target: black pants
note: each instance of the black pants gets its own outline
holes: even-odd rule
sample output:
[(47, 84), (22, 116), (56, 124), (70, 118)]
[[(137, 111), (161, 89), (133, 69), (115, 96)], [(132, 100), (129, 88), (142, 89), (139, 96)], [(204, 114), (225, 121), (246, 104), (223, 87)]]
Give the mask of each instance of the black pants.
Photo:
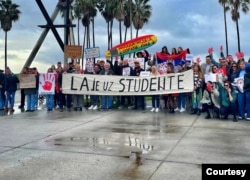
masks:
[(140, 105), (144, 111), (145, 107), (145, 100), (144, 96), (135, 96), (135, 108), (138, 108)]
[(20, 106), (24, 106), (25, 104), (25, 98), (24, 89), (22, 89), (20, 90), (21, 94), (21, 102)]
[(121, 105), (125, 105), (125, 101), (127, 98), (127, 102), (128, 106), (131, 106), (131, 96), (121, 96)]
[(221, 114), (225, 116), (223, 117), (228, 117), (229, 114), (232, 114), (235, 118), (236, 116), (236, 111), (237, 113), (236, 109), (237, 111), (236, 103), (233, 103), (231, 102), (228, 107), (226, 107), (222, 105), (221, 108)]

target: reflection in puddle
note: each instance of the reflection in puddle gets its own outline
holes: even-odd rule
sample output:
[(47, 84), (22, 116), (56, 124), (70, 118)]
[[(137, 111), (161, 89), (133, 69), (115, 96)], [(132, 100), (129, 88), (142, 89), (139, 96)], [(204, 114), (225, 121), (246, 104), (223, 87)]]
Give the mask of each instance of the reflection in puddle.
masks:
[(145, 143), (139, 142), (141, 141), (137, 138), (132, 138), (129, 136), (128, 138), (129, 142), (128, 144), (124, 144), (132, 147), (136, 147), (140, 149), (141, 151), (142, 149), (142, 154), (146, 154), (150, 151), (153, 151), (154, 150), (154, 146), (152, 145), (147, 144)]
[(126, 146), (138, 148), (142, 153), (142, 154), (146, 154), (154, 150), (154, 146), (147, 143), (141, 142), (143, 141), (138, 138), (128, 136), (128, 139), (125, 141), (126, 142), (121, 144), (122, 141), (118, 141), (114, 140), (115, 139), (110, 140), (106, 138), (88, 137), (85, 138), (81, 137), (76, 137), (62, 138), (58, 138), (51, 140), (47, 140), (43, 142), (46, 142), (48, 144), (52, 143), (53, 145), (58, 146), (80, 146), (87, 147), (85, 146), (91, 147), (89, 146), (95, 147), (99, 147), (103, 146), (108, 150), (110, 150), (114, 148), (114, 146), (119, 146), (119, 148), (122, 148), (122, 146)]

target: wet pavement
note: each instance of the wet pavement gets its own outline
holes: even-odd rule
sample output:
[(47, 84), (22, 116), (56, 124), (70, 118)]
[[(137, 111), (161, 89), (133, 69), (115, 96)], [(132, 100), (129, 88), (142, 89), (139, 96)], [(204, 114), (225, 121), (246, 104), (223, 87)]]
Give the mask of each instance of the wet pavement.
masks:
[(128, 180), (141, 180), (150, 179), (154, 180), (171, 179), (185, 179), (196, 180), (201, 179), (201, 163), (250, 163), (250, 122), (242, 120), (238, 122), (232, 122), (232, 120), (204, 119), (204, 113), (200, 116), (190, 115), (187, 112), (171, 114), (162, 110), (158, 113), (152, 113), (148, 107), (145, 111), (139, 110), (135, 111), (125, 109), (104, 111), (84, 110), (81, 112), (68, 111), (60, 112), (59, 111), (47, 112), (41, 104), (38, 111), (21, 113), (17, 109), (13, 115), (4, 116), (0, 116), (0, 179), (7, 180), (42, 180), (46, 179), (57, 180), (64, 180), (75, 179), (83, 180), (87, 179), (92, 180)]

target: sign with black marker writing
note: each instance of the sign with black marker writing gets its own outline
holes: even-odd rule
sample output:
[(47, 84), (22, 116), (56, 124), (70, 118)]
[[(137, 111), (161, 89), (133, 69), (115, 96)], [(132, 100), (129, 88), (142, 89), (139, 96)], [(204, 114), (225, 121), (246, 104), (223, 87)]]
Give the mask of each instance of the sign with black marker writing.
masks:
[(120, 96), (127, 95), (142, 95), (165, 94), (174, 93), (189, 92), (193, 91), (193, 71), (189, 70), (181, 73), (177, 73), (155, 76), (144, 77), (130, 76), (107, 76), (99, 75), (77, 74), (63, 74), (63, 78), (62, 89), (63, 93), (68, 94), (75, 94), (98, 95), (116, 95)]

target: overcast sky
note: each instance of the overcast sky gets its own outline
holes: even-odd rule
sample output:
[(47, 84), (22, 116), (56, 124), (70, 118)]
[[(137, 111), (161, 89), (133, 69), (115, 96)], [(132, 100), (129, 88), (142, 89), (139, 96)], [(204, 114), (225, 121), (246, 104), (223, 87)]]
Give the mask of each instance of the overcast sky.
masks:
[[(152, 16), (147, 24), (144, 25), (143, 29), (139, 31), (139, 35), (152, 34), (156, 35), (158, 39), (157, 43), (147, 50), (152, 54), (160, 50), (165, 44), (170, 51), (172, 47), (182, 46), (184, 48), (190, 48), (192, 54), (196, 57), (204, 59), (209, 47), (213, 47), (216, 59), (219, 52), (219, 46), (223, 45), (225, 50), (224, 20), (223, 17), (223, 9), (217, 0), (151, 0), (150, 3), (152, 7)], [(15, 3), (20, 5), (21, 14), (19, 21), (13, 23), (12, 29), (8, 33), (8, 66), (10, 66), (13, 72), (19, 72), (26, 61), (43, 30), (37, 25), (45, 25), (46, 21), (37, 5), (35, 0), (11, 0)], [(40, 72), (45, 72), (50, 65), (63, 60), (63, 54), (54, 36), (50, 31), (34, 60), (31, 66), (37, 66)], [(241, 49), (245, 54), (245, 58), (248, 59), (250, 55), (250, 37), (248, 33), (248, 25), (250, 13), (242, 14), (239, 23), (241, 45)], [(103, 57), (107, 49), (106, 24), (103, 18), (99, 15), (96, 20), (96, 46), (100, 48), (100, 52)], [(231, 19), (230, 12), (227, 15), (229, 50), (229, 54), (235, 55), (237, 51), (237, 44), (236, 25)], [(0, 56), (1, 58), (0, 69), (4, 69), (4, 32), (0, 30)], [(51, 15), (55, 8), (58, 0), (41, 0), (47, 9), (48, 14)], [(119, 44), (119, 36), (118, 23), (115, 22), (113, 32), (114, 41), (113, 45)], [(54, 24), (62, 24), (63, 20), (59, 14)], [(63, 35), (60, 31), (61, 38), (63, 39)], [(80, 32), (83, 34), (83, 27)], [(135, 30), (132, 35), (135, 36)], [(82, 34), (81, 39), (84, 39)]]

